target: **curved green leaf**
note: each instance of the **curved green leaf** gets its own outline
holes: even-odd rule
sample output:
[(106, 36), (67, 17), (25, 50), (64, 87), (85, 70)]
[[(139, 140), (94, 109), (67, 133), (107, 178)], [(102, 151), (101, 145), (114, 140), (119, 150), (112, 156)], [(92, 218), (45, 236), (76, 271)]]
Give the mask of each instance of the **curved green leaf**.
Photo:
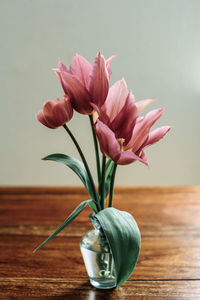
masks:
[(49, 241), (54, 237), (68, 225), (76, 218), (87, 205), (90, 205), (90, 207), (92, 202), (93, 204), (93, 200), (86, 200), (79, 204), (76, 208), (64, 222), (61, 226), (60, 226), (41, 244), (32, 252), (34, 253), (40, 249), (42, 247)]
[(47, 156), (42, 159), (45, 160), (49, 160), (59, 162), (64, 164), (73, 170), (78, 176), (81, 180), (85, 186), (88, 192), (92, 199), (95, 199), (95, 195), (94, 195), (90, 180), (89, 179), (87, 172), (83, 163), (79, 160), (73, 157), (71, 157), (67, 155), (59, 153), (55, 153)]
[(96, 204), (94, 201), (89, 202), (88, 204), (95, 213), (97, 213), (98, 212)]
[(109, 243), (114, 259), (117, 277), (117, 287), (118, 287), (129, 278), (137, 262), (139, 254), (141, 242), (140, 233), (138, 226), (133, 217), (127, 212), (118, 210), (112, 207), (111, 208), (107, 208), (97, 213), (96, 217), (101, 225)]

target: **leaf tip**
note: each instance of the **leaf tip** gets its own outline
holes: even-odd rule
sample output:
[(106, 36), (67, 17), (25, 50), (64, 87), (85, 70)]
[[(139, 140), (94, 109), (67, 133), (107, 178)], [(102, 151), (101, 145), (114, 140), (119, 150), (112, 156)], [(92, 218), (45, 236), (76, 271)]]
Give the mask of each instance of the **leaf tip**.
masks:
[(42, 244), (40, 245), (36, 248), (34, 249), (32, 253), (36, 253), (43, 245)]

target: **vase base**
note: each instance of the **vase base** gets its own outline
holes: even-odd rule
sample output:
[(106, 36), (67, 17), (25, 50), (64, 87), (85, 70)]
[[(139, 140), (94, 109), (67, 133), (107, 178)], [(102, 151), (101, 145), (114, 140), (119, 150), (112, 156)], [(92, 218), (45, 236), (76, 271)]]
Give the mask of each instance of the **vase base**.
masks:
[(109, 279), (108, 280), (96, 278), (90, 278), (90, 282), (93, 287), (100, 289), (111, 289), (116, 287), (116, 281)]

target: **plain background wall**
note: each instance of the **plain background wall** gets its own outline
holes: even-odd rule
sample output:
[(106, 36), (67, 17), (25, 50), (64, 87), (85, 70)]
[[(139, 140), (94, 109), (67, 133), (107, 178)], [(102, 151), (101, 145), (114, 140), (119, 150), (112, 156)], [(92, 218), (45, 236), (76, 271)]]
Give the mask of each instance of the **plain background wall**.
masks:
[[(113, 73), (111, 83), (124, 77), (137, 100), (154, 97), (158, 101), (147, 108), (145, 112), (156, 107), (165, 107), (165, 113), (155, 126), (172, 125), (172, 130), (165, 139), (148, 149), (147, 154), (149, 159), (150, 169), (139, 163), (119, 167), (116, 179), (117, 185), (173, 185), (198, 184), (200, 172), (200, 141), (199, 137), (200, 123), (199, 117), (200, 107), (200, 0), (127, 0), (123, 1), (111, 0), (72, 0), (0, 0), (0, 39), (1, 43), (0, 68), (1, 101), (0, 114), (0, 185), (77, 185), (81, 184), (74, 174), (64, 166), (51, 162), (44, 162), (39, 159), (49, 153), (61, 152), (78, 157), (76, 150), (62, 128), (51, 130), (43, 126), (35, 120), (35, 114), (42, 106), (43, 102), (63, 95), (61, 86), (51, 68), (56, 66), (59, 57), (68, 66), (74, 54), (78, 52), (92, 62), (99, 49), (106, 58), (114, 54), (119, 55), (112, 63)], [(76, 114), (69, 125), (89, 158), (92, 170), (94, 171), (93, 148), (88, 117)]]

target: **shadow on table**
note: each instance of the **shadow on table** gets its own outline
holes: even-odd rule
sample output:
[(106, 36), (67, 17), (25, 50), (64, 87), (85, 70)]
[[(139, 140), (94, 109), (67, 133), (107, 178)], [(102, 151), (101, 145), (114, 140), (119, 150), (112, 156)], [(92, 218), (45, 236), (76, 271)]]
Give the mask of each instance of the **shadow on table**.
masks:
[(126, 299), (122, 296), (124, 295), (123, 288), (121, 287), (117, 289), (105, 290), (103, 290), (97, 289), (91, 286), (89, 282), (86, 282), (81, 284), (75, 288), (70, 288), (70, 289), (67, 294), (63, 294), (62, 296), (58, 296), (53, 299), (66, 300), (70, 299), (77, 300), (101, 300), (120, 299)]

